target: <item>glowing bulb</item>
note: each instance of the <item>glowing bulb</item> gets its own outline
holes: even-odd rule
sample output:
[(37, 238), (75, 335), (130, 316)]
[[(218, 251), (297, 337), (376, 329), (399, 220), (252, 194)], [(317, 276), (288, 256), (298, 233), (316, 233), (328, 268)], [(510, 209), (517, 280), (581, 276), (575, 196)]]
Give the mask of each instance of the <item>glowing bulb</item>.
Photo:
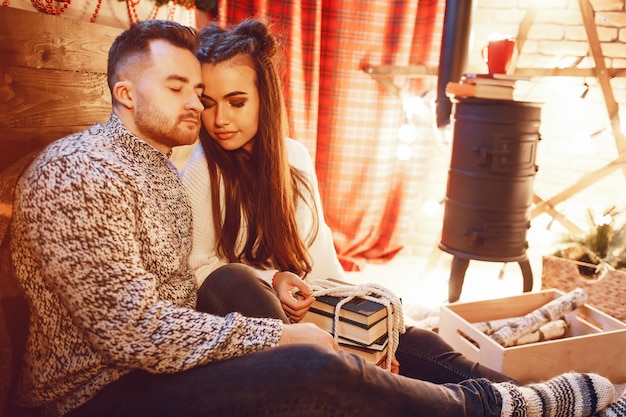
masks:
[(404, 112), (408, 114), (421, 115), (425, 114), (428, 111), (424, 100), (422, 97), (406, 94), (402, 100), (402, 104)]
[(422, 213), (427, 216), (432, 217), (436, 216), (440, 211), (441, 207), (440, 203), (434, 200), (428, 200), (423, 203), (422, 208)]
[(407, 143), (411, 143), (417, 140), (417, 133), (418, 135), (417, 127), (411, 124), (405, 123), (399, 128), (398, 133), (398, 138), (403, 142)]
[(396, 156), (399, 160), (404, 161), (410, 159), (413, 153), (411, 147), (408, 145), (403, 144), (399, 146), (398, 147), (396, 151)]
[(606, 215), (597, 216), (595, 217), (594, 222), (597, 226), (608, 225), (612, 224), (613, 219), (611, 215), (609, 214), (604, 214)]

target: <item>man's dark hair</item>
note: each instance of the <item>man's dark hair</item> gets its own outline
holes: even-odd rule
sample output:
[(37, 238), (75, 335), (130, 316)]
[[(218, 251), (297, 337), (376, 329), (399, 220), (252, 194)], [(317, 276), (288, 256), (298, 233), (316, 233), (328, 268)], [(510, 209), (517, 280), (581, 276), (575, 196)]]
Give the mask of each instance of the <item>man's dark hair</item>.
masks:
[(152, 40), (163, 40), (169, 42), (174, 45), (189, 50), (194, 55), (199, 46), (199, 38), (197, 32), (194, 28), (182, 25), (174, 21), (162, 20), (147, 20), (136, 23), (119, 35), (115, 40), (110, 48), (108, 57), (107, 80), (111, 92), (117, 79), (118, 71), (131, 60), (142, 59), (147, 57), (150, 52), (149, 45)]

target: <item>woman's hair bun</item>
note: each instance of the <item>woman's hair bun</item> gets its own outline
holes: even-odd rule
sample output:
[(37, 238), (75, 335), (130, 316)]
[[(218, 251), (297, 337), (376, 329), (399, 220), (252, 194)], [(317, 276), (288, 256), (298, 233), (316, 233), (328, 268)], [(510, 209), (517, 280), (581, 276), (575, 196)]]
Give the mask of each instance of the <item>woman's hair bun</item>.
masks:
[(267, 26), (258, 20), (248, 19), (249, 20), (242, 21), (233, 32), (233, 35), (239, 37), (240, 40), (244, 42), (250, 42), (249, 47), (251, 47), (250, 53), (263, 55), (267, 57), (271, 57), (276, 53), (277, 45), (276, 39), (270, 32)]

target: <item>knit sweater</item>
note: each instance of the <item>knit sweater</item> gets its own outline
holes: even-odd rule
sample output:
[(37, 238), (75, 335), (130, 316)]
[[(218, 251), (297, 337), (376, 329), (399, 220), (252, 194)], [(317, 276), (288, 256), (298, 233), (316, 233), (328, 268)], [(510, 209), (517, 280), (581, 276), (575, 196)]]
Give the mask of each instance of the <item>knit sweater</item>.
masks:
[(246, 318), (236, 313), (218, 317), (194, 310), (197, 286), (187, 261), (191, 243), (191, 212), (184, 188), (168, 164), (168, 157), (126, 130), (119, 118), (112, 114), (109, 121), (55, 142), (35, 161), (17, 187), (12, 233), (12, 251), (17, 276), (30, 306), (31, 317), (25, 362), (20, 383), (20, 401), (27, 406), (43, 406), (48, 415), (61, 415), (87, 401), (108, 384), (134, 369), (157, 373), (174, 373), (212, 362), (231, 358), (278, 345), (283, 323), (273, 319)]
[[(209, 190), (211, 186), (205, 153), (201, 145), (196, 145), (186, 166), (181, 170), (180, 175), (191, 202), (193, 216), (192, 249), (189, 262), (194, 271), (199, 286), (212, 271), (229, 262), (219, 256), (217, 250), (217, 241), (213, 224), (212, 205)], [(316, 238), (310, 244), (308, 248), (310, 256), (313, 262), (312, 270), (305, 278), (310, 281), (329, 278), (345, 279), (345, 274), (338, 260), (333, 241), (331, 230), (325, 221), (314, 166), (307, 149), (300, 142), (287, 138), (288, 158), (290, 165), (304, 172), (313, 188), (313, 196), (318, 212), (319, 226)], [(312, 233), (314, 225), (312, 214), (310, 210), (311, 202), (299, 201), (297, 205), (296, 219), (301, 237), (305, 239)], [(260, 270), (260, 276), (269, 282), (276, 270)], [(245, 235), (241, 233), (238, 238), (240, 251), (243, 247)], [(243, 232), (246, 225), (242, 225)]]

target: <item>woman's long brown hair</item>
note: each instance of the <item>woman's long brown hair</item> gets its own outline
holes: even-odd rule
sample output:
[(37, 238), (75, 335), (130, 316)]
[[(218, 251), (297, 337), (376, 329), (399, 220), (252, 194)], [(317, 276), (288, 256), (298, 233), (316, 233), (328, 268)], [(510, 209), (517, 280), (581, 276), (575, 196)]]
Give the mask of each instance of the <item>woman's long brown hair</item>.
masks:
[[(202, 43), (197, 55), (202, 64), (217, 64), (230, 60), (236, 64), (247, 65), (255, 71), (260, 104), (258, 128), (251, 153), (242, 148), (231, 151), (224, 150), (209, 135), (205, 128), (201, 128), (200, 139), (207, 158), (211, 184), (211, 197), (215, 231), (218, 238), (218, 253), (231, 262), (240, 262), (259, 268), (273, 268), (283, 271), (290, 271), (302, 276), (311, 271), (312, 263), (308, 251), (308, 245), (316, 236), (319, 224), (312, 186), (303, 172), (289, 165), (286, 146), (286, 115), (280, 79), (272, 60), (277, 50), (277, 41), (265, 24), (253, 19), (242, 22), (230, 30), (226, 30), (214, 24), (203, 28), (200, 33)], [(300, 236), (296, 218), (297, 201), (312, 203), (308, 205), (314, 220), (313, 232), (308, 236)], [(237, 250), (238, 237), (242, 232), (245, 242), (242, 251)]]

